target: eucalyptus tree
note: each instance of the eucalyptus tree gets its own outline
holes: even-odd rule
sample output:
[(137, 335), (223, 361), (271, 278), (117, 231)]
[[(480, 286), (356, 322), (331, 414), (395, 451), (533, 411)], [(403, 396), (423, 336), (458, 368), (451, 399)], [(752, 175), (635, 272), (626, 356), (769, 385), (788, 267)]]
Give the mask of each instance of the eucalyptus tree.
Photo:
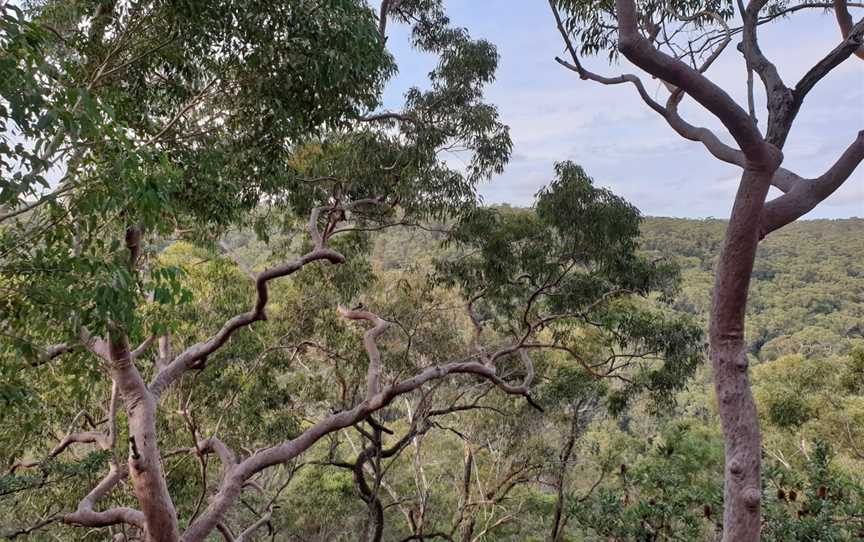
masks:
[[(113, 383), (106, 421), (94, 420), (94, 431), (72, 431), (46, 454), (51, 458), (80, 443), (95, 443), (108, 453), (109, 473), (78, 503), (77, 510), (48, 513), (38, 524), (55, 521), (91, 527), (130, 525), (151, 540), (179, 540), (181, 524), (164, 477), (156, 418), (166, 395), (189, 370), (199, 369), (241, 329), (266, 318), (270, 282), (314, 262), (344, 263), (346, 257), (330, 243), (340, 223), (414, 221), (433, 214), (454, 213), (474, 202), (474, 184), (502, 167), (510, 148), (509, 137), (494, 108), (482, 102), (482, 87), (492, 79), (498, 58), (494, 47), (450, 25), (438, 2), (387, 2), (377, 14), (361, 1), (335, 0), (324, 2), (30, 2), (25, 10), (3, 3), (3, 152), (2, 218), (4, 364), (4, 411), (38, 407), (40, 396), (29, 392), (33, 369), (81, 384), (101, 377)], [(229, 319), (208, 338), (191, 344), (178, 344), (159, 309), (184, 301), (191, 293), (181, 286), (179, 269), (152, 257), (164, 239), (178, 236), (201, 242), (212, 240), (228, 226), (242, 223), (261, 204), (307, 219), (309, 240), (301, 256), (256, 274), (254, 307)], [(300, 437), (254, 452), (241, 461), (217, 438), (203, 438), (194, 446), (198, 455), (213, 452), (224, 461), (224, 483), (209, 507), (187, 525), (183, 540), (199, 540), (218, 527), (247, 479), (270, 466), (285, 463), (329, 432), (365, 417), (399, 394), (453, 371), (475, 370), (489, 377), (491, 369), (470, 365), (428, 371), (394, 389), (370, 385), (367, 400), (306, 430)], [(377, 112), (383, 84), (396, 68), (386, 48), (386, 19), (412, 22), (414, 46), (440, 56), (427, 90), (411, 89), (402, 112)], [(97, 504), (128, 478), (134, 491), (136, 505), (97, 510)], [(471, 156), (466, 173), (453, 170), (437, 159), (443, 147), (465, 149)], [(120, 432), (128, 432), (128, 462), (118, 459)], [(160, 345), (152, 368), (140, 364), (152, 343)], [(43, 465), (44, 461), (12, 461), (12, 470)]]
[[(673, 270), (637, 255), (638, 211), (607, 191), (596, 189), (581, 168), (560, 163), (554, 181), (539, 195), (536, 214), (505, 215), (477, 207), (476, 184), (502, 169), (511, 151), (508, 131), (482, 95), (498, 64), (495, 47), (452, 25), (436, 0), (385, 0), (376, 14), (361, 0), (269, 2), (120, 2), (29, 2), (26, 11), (3, 3), (2, 117), (4, 124), (0, 234), (3, 274), (2, 356), (4, 495), (34, 494), (77, 476), (99, 474), (68, 509), (69, 495), (54, 495), (37, 519), (3, 534), (27, 534), (55, 523), (96, 529), (120, 539), (193, 542), (218, 532), (227, 540), (244, 540), (275, 521), (281, 492), (295, 477), (298, 457), (344, 428), (371, 426), (375, 454), (384, 455), (375, 416), (401, 396), (422, 393), (432, 383), (454, 375), (473, 376), (540, 409), (530, 391), (536, 372), (532, 357), (548, 350), (565, 355), (593, 378), (617, 377), (609, 408), (621, 409), (641, 391), (662, 402), (683, 385), (698, 360), (698, 331), (686, 322), (668, 319), (639, 305), (633, 298), (672, 292)], [(401, 355), (393, 359), (393, 323), (381, 307), (358, 304), (371, 277), (367, 258), (371, 231), (433, 219), (455, 222), (451, 241), (465, 253), (441, 265), (442, 284), (456, 291), (474, 331), (464, 345), (453, 336), (421, 351), (409, 335)], [(410, 88), (399, 111), (381, 110), (381, 89), (396, 68), (387, 46), (387, 20), (411, 25), (413, 46), (439, 57), (426, 85)], [(285, 230), (297, 234), (258, 273), (218, 240), (228, 227), (253, 226), (262, 239)], [(316, 404), (288, 416), (284, 403), (319, 403), (315, 394), (298, 401), (285, 388), (297, 371), (292, 360), (310, 353), (333, 366), (303, 376), (337, 381), (338, 400), (325, 409)], [(239, 263), (240, 272), (217, 264), (206, 281), (164, 246), (179, 238), (213, 251), (218, 246)], [(577, 326), (594, 327), (621, 351), (634, 343), (648, 347), (644, 356), (613, 355), (592, 365), (579, 353)], [(267, 494), (252, 518), (235, 511), (249, 490)], [(56, 465), (61, 457), (78, 448), (94, 450), (79, 467)], [(223, 423), (245, 399), (251, 428)], [(458, 171), (439, 158), (443, 150), (460, 150), (468, 164)], [(290, 294), (280, 293), (279, 278), (293, 275)], [(270, 354), (285, 349), (293, 356), (277, 365)], [(345, 330), (357, 323), (368, 327), (361, 338)], [(196, 457), (200, 473), (179, 461)], [(207, 469), (209, 457), (217, 458), (222, 469)], [(372, 513), (377, 513), (376, 497), (367, 495)], [(238, 380), (233, 365), (252, 376)]]
[[(745, 307), (757, 246), (762, 238), (806, 214), (847, 181), (864, 156), (864, 130), (850, 135), (852, 140), (847, 149), (837, 151), (837, 160), (822, 175), (809, 180), (783, 167), (784, 145), (807, 95), (836, 67), (855, 56), (863, 57), (864, 18), (854, 22), (848, 2), (790, 4), (765, 0), (730, 2), (700, 2), (640, 3), (630, 0), (607, 2), (549, 0), (569, 58), (556, 60), (583, 79), (606, 85), (633, 84), (640, 98), (682, 138), (702, 144), (715, 159), (740, 167), (742, 174), (716, 271), (710, 327), (711, 358), (725, 441), (724, 541), (759, 540), (762, 485), (760, 474), (761, 446), (758, 418), (747, 375), (748, 360), (744, 334)], [(826, 52), (792, 87), (785, 83), (778, 68), (759, 47), (758, 30), (762, 25), (771, 24), (804, 9), (833, 9), (840, 29), (837, 46)], [(706, 73), (737, 36), (741, 36), (738, 48), (745, 60), (747, 77), (740, 81), (747, 88), (748, 104), (740, 105)], [(586, 69), (579, 56), (601, 52), (624, 56), (629, 62), (664, 84), (669, 94), (664, 105), (650, 94), (638, 75), (605, 76)], [(679, 104), (688, 96), (720, 122), (735, 143), (728, 144), (712, 130), (691, 124), (679, 113)], [(759, 126), (754, 95), (754, 73), (765, 88), (767, 120)], [(770, 187), (778, 188), (783, 194), (767, 201)], [(733, 27), (739, 18), (742, 26)]]

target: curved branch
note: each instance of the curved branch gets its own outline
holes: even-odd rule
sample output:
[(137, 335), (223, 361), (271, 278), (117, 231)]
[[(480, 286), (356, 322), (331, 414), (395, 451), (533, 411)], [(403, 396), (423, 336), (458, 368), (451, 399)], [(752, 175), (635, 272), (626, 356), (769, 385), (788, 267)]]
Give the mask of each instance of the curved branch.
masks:
[(73, 351), (76, 347), (76, 345), (65, 343), (61, 343), (53, 345), (44, 348), (35, 359), (30, 362), (30, 367), (37, 367), (45, 364), (60, 356)]
[[(745, 156), (741, 151), (725, 144), (709, 129), (692, 125), (687, 122), (679, 115), (677, 107), (684, 95), (679, 86), (673, 89), (665, 108), (650, 96), (639, 77), (630, 73), (612, 78), (601, 76), (584, 68), (579, 61), (577, 53), (553, 0), (550, 0), (550, 7), (555, 18), (557, 26), (572, 59), (573, 65), (556, 56), (555, 61), (578, 74), (584, 80), (589, 80), (606, 85), (613, 85), (629, 83), (633, 84), (643, 101), (663, 118), (679, 135), (691, 141), (702, 143), (710, 153), (720, 160), (743, 167), (745, 163)], [(699, 73), (706, 71), (728, 44), (731, 38), (727, 27), (727, 36), (703, 64), (699, 69)]]
[(784, 195), (778, 197), (766, 203), (762, 213), (760, 229), (760, 237), (764, 236), (799, 218), (814, 208), (839, 188), (851, 175), (864, 158), (864, 129), (858, 133), (856, 139), (841, 156), (824, 174), (817, 178), (809, 181), (805, 181), (799, 178)]
[[(759, 20), (759, 13), (768, 0), (750, 0), (742, 14), (744, 24), (742, 28), (742, 40), (741, 47), (749, 69), (754, 70), (759, 76), (762, 81), (768, 95), (771, 96), (776, 93), (785, 94), (789, 91), (779, 74), (775, 65), (762, 52), (757, 40), (757, 28)], [(771, 104), (769, 99), (769, 114)]]
[(223, 466), (223, 479), (237, 463), (237, 459), (234, 452), (218, 438), (214, 436), (209, 438), (198, 441), (197, 446), (188, 449), (188, 453), (201, 454), (215, 453), (219, 458)]
[(342, 317), (352, 320), (365, 320), (373, 323), (374, 327), (364, 333), (364, 343), (369, 359), (369, 365), (367, 375), (367, 392), (366, 397), (368, 402), (375, 394), (380, 393), (381, 373), (381, 355), (379, 350), (375, 341), (389, 326), (389, 322), (382, 319), (370, 311), (355, 309), (350, 310), (343, 307), (339, 306), (337, 310)]
[(111, 398), (109, 405), (108, 430), (107, 434), (99, 431), (73, 432), (81, 416), (85, 417), (94, 429), (98, 426), (85, 410), (80, 411), (73, 419), (65, 437), (50, 451), (44, 459), (37, 461), (16, 462), (7, 470), (8, 474), (12, 474), (20, 468), (30, 468), (39, 467), (49, 460), (56, 457), (73, 444), (97, 444), (101, 450), (113, 450), (116, 433), (116, 414), (117, 392), (116, 382), (112, 386)]
[(182, 538), (183, 542), (197, 542), (203, 540), (216, 526), (227, 511), (239, 497), (244, 482), (257, 473), (269, 467), (291, 460), (328, 434), (356, 424), (391, 403), (396, 397), (415, 390), (430, 382), (455, 374), (475, 375), (493, 382), (498, 388), (509, 394), (522, 396), (532, 402), (528, 390), (521, 386), (510, 385), (497, 376), (494, 369), (476, 362), (456, 362), (426, 368), (411, 378), (393, 384), (351, 409), (331, 415), (315, 424), (295, 438), (272, 447), (261, 450), (239, 463), (223, 481), (218, 492), (213, 498), (207, 510), (187, 529)]
[(111, 463), (109, 472), (97, 486), (80, 502), (76, 511), (63, 516), (62, 521), (67, 524), (89, 527), (103, 527), (123, 523), (133, 525), (141, 529), (145, 529), (145, 521), (144, 514), (140, 511), (124, 507), (115, 508), (99, 512), (94, 511), (95, 504), (114, 489), (113, 488), (125, 479), (128, 475), (128, 469)]
[(296, 260), (267, 270), (258, 275), (256, 280), (257, 298), (253, 309), (229, 319), (215, 335), (188, 348), (180, 354), (160, 372), (156, 376), (149, 386), (154, 397), (158, 399), (164, 390), (186, 371), (197, 366), (201, 361), (224, 345), (234, 332), (255, 322), (266, 320), (265, 310), (269, 297), (267, 282), (292, 274), (307, 264), (322, 259), (334, 264), (344, 263), (344, 257), (336, 251), (324, 247), (308, 253)]
[(243, 542), (257, 530), (261, 527), (267, 524), (271, 521), (272, 514), (272, 510), (273, 509), (269, 510), (263, 515), (254, 523), (248, 527), (239, 535), (234, 539), (234, 542)]
[(133, 360), (138, 358), (145, 353), (156, 340), (156, 335), (150, 335), (136, 348), (130, 352), (130, 355)]
[(618, 48), (625, 57), (639, 67), (654, 76), (681, 89), (716, 116), (727, 129), (750, 161), (766, 169), (775, 168), (781, 157), (778, 151), (767, 145), (747, 112), (742, 108), (721, 88), (712, 82), (697, 70), (678, 60), (657, 50), (638, 30), (635, 0), (616, 0), (615, 4), (618, 17)]
[(859, 54), (862, 49), (862, 41), (864, 41), (864, 17), (845, 33), (843, 42), (839, 44), (807, 72), (796, 85), (794, 89), (795, 109), (797, 111), (809, 91), (833, 69), (854, 54)]
[[(848, 8), (848, 4), (847, 0), (833, 0), (833, 5), (834, 11), (841, 34), (844, 39), (848, 39), (853, 30), (853, 20)], [(864, 49), (860, 45), (853, 54), (864, 60)]]
[(106, 449), (107, 439), (105, 434), (97, 431), (91, 431), (87, 432), (72, 433), (63, 438), (48, 454), (43, 460), (37, 461), (31, 461), (17, 462), (9, 468), (8, 474), (13, 474), (17, 469), (39, 467), (47, 461), (56, 457), (73, 444), (98, 444), (101, 448)]
[(807, 71), (791, 91), (781, 96), (773, 96), (769, 92), (769, 111), (772, 115), (768, 131), (768, 140), (777, 146), (782, 147), (791, 129), (792, 124), (809, 92), (826, 76), (835, 68), (853, 55), (861, 51), (864, 40), (864, 18), (850, 28), (844, 40)]

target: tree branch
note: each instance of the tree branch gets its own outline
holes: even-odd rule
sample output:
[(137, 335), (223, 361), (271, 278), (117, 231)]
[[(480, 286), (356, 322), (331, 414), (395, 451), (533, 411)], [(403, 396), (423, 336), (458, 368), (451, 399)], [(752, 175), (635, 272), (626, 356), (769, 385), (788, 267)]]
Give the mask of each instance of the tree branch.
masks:
[(795, 111), (799, 108), (805, 97), (814, 86), (832, 70), (851, 56), (860, 52), (864, 38), (864, 18), (849, 29), (844, 36), (844, 41), (839, 44), (807, 72), (796, 85), (794, 89)]
[(30, 367), (37, 367), (49, 362), (60, 356), (75, 350), (75, 345), (71, 345), (67, 343), (61, 343), (45, 347), (36, 359), (30, 362)]
[(632, 62), (652, 75), (681, 89), (716, 116), (727, 129), (750, 161), (766, 169), (774, 168), (781, 158), (780, 153), (766, 144), (747, 112), (743, 109), (722, 89), (696, 70), (677, 59), (658, 51), (638, 30), (635, 0), (616, 0), (615, 4), (618, 17), (618, 47), (622, 54)]
[(140, 511), (124, 507), (115, 508), (99, 512), (94, 511), (95, 504), (110, 492), (128, 476), (128, 469), (111, 463), (109, 472), (97, 486), (80, 502), (76, 511), (63, 516), (62, 521), (67, 524), (89, 527), (103, 527), (123, 523), (133, 525), (143, 530), (146, 526), (144, 514)]
[[(846, 40), (853, 32), (853, 20), (848, 8), (848, 4), (847, 0), (833, 0), (833, 6), (836, 18), (841, 32), (841, 36)], [(864, 49), (860, 45), (854, 54), (864, 60)]]
[[(656, 112), (680, 135), (686, 139), (696, 142), (701, 142), (711, 154), (723, 161), (743, 167), (745, 163), (745, 156), (741, 151), (725, 144), (709, 129), (693, 126), (680, 117), (677, 107), (683, 96), (683, 91), (675, 87), (669, 98), (665, 108), (651, 97), (638, 76), (631, 74), (624, 74), (617, 77), (604, 77), (585, 69), (579, 61), (577, 53), (553, 0), (549, 0), (550, 6), (560, 34), (573, 61), (573, 65), (556, 56), (555, 61), (578, 74), (584, 80), (589, 80), (606, 85), (613, 85), (629, 83), (633, 84), (643, 101)], [(727, 36), (700, 68), (699, 72), (704, 72), (716, 59), (731, 39)]]
[(160, 372), (156, 376), (150, 385), (150, 392), (158, 399), (164, 390), (185, 372), (194, 367), (205, 358), (223, 346), (234, 332), (255, 322), (266, 320), (266, 306), (268, 302), (269, 295), (267, 283), (274, 279), (290, 275), (297, 271), (307, 264), (319, 260), (326, 260), (334, 264), (344, 263), (344, 257), (337, 252), (330, 249), (322, 248), (308, 253), (298, 259), (288, 263), (268, 269), (257, 276), (256, 282), (257, 298), (254, 307), (249, 311), (240, 314), (227, 321), (217, 333), (205, 341), (197, 343), (180, 354)]
[(178, 534), (176, 510), (170, 496), (162, 469), (156, 430), (156, 402), (146, 385), (131, 357), (125, 333), (113, 329), (109, 334), (110, 371), (124, 402), (127, 415), (130, 449), (128, 461), (130, 479), (137, 499), (141, 507), (152, 542), (173, 542), (177, 540)]
[(490, 381), (506, 393), (525, 397), (531, 402), (528, 390), (521, 386), (510, 385), (497, 376), (495, 370), (478, 362), (455, 362), (429, 367), (410, 378), (385, 387), (378, 393), (351, 409), (334, 414), (320, 421), (295, 438), (272, 447), (261, 450), (239, 463), (223, 481), (218, 492), (214, 497), (206, 511), (187, 529), (182, 538), (183, 542), (197, 542), (202, 540), (212, 531), (239, 496), (243, 483), (256, 473), (270, 467), (290, 460), (306, 450), (325, 435), (356, 424), (375, 412), (387, 406), (394, 398), (417, 389), (429, 382), (454, 374), (464, 374), (475, 375)]
[(150, 346), (154, 343), (156, 339), (156, 335), (150, 335), (136, 348), (130, 353), (131, 358), (134, 360), (138, 358), (149, 349)]
[(760, 227), (760, 237), (764, 236), (799, 218), (814, 208), (839, 188), (851, 175), (864, 158), (864, 129), (858, 133), (855, 140), (832, 166), (820, 177), (807, 181), (799, 178), (784, 195), (778, 197), (768, 202), (763, 209)]
[(758, 74), (764, 86), (769, 97), (778, 94), (783, 95), (788, 94), (789, 90), (782, 80), (775, 65), (767, 59), (759, 46), (757, 36), (757, 29), (760, 12), (768, 0), (750, 0), (742, 14), (744, 24), (742, 28), (742, 51), (749, 67)]
[(370, 311), (356, 309), (350, 310), (343, 307), (339, 306), (337, 310), (342, 317), (352, 320), (365, 320), (374, 324), (374, 327), (364, 333), (364, 343), (369, 359), (369, 365), (367, 375), (367, 390), (366, 397), (368, 401), (376, 394), (380, 392), (381, 372), (381, 355), (376, 343), (377, 338), (389, 327), (389, 322), (382, 319)]

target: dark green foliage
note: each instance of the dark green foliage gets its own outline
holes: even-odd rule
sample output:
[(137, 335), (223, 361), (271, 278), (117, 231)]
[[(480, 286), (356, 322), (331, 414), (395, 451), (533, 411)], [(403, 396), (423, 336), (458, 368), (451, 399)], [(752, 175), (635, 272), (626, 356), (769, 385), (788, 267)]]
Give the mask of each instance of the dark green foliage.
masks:
[[(555, 348), (580, 352), (584, 363), (597, 367), (607, 363), (610, 374), (618, 361), (629, 370), (624, 385), (611, 391), (608, 407), (619, 414), (635, 396), (646, 390), (652, 395), (656, 409), (666, 408), (700, 363), (702, 330), (686, 318), (671, 315), (634, 299), (651, 295), (668, 300), (678, 286), (677, 268), (668, 261), (650, 261), (638, 251), (639, 211), (607, 190), (594, 187), (592, 181), (579, 166), (566, 161), (556, 166), (556, 179), (537, 194), (536, 211), (495, 208), (480, 208), (456, 225), (451, 242), (461, 253), (439, 263), (439, 274), (445, 283), (459, 285), (469, 300), (476, 296), (482, 319), (491, 321), (499, 331), (517, 338), (538, 328), (547, 330)], [(600, 330), (598, 340), (607, 346), (606, 357), (587, 358), (582, 346), (582, 326)]]

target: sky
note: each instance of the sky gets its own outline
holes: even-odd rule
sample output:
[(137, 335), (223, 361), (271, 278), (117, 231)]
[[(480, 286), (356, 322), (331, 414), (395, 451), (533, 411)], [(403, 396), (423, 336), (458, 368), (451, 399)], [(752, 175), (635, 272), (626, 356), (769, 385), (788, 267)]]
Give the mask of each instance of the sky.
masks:
[[(651, 216), (706, 217), (726, 218), (729, 214), (741, 170), (712, 158), (700, 144), (683, 140), (654, 112), (641, 101), (632, 85), (605, 86), (578, 78), (576, 74), (556, 64), (554, 56), (563, 56), (563, 44), (546, 0), (446, 0), (445, 5), (454, 24), (468, 28), (473, 38), (485, 38), (497, 46), (501, 58), (496, 81), (487, 89), (487, 100), (497, 106), (502, 119), (510, 128), (514, 145), (511, 159), (505, 171), (480, 188), (485, 202), (529, 206), (538, 190), (550, 181), (555, 161), (571, 160), (583, 166), (597, 184), (611, 189)], [(833, 163), (864, 127), (864, 62), (853, 57), (834, 70), (808, 96), (786, 144), (784, 166), (807, 178), (817, 176)], [(806, 9), (789, 18), (760, 27), (760, 46), (774, 62), (789, 87), (841, 40), (833, 13)], [(412, 85), (422, 86), (436, 59), (411, 49), (407, 26), (388, 26), (388, 42), (401, 70), (385, 91), (385, 107), (398, 109), (403, 92)], [(843, 186), (805, 218), (864, 217), (864, 163)], [(746, 104), (746, 70), (734, 42), (707, 74), (740, 102)], [(591, 70), (609, 76), (627, 72), (640, 74), (649, 91), (663, 97), (659, 83), (624, 61), (613, 66), (603, 57), (582, 59)], [(680, 107), (683, 117), (692, 123), (711, 128), (729, 143), (731, 139), (709, 113), (688, 100)]]

